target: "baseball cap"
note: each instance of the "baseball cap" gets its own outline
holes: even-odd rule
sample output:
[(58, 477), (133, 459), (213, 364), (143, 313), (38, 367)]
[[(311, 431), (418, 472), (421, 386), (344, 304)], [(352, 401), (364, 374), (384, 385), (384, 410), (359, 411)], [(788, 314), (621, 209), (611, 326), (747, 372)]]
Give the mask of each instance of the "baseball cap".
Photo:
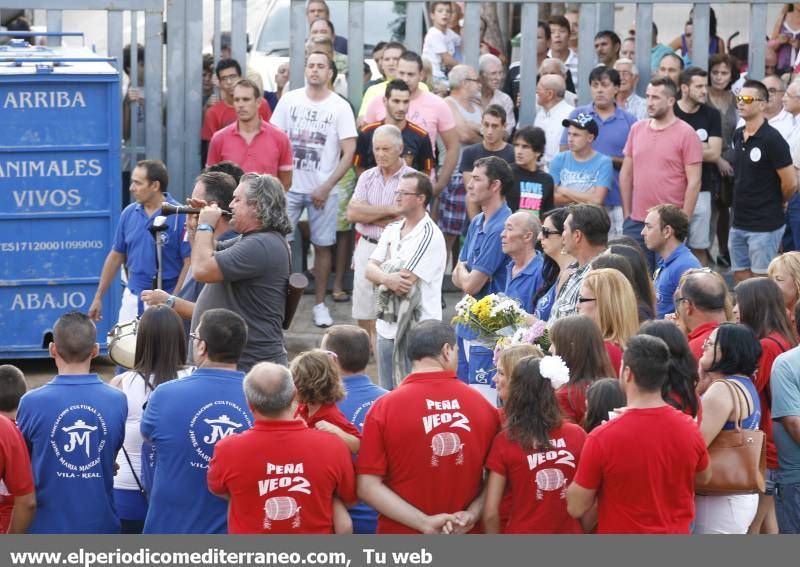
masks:
[(566, 127), (571, 126), (584, 130), (592, 134), (595, 138), (598, 136), (599, 130), (596, 122), (590, 114), (584, 113), (580, 113), (571, 119), (564, 119), (562, 122), (562, 126)]

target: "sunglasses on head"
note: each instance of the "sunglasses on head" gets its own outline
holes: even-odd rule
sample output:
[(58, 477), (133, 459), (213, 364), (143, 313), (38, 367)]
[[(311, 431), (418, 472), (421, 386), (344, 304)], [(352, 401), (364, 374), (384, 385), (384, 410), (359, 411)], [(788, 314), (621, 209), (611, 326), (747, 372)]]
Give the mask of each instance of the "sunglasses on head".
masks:
[(740, 102), (749, 105), (756, 101), (764, 103), (765, 99), (756, 97), (749, 95), (737, 95), (736, 98), (737, 102)]

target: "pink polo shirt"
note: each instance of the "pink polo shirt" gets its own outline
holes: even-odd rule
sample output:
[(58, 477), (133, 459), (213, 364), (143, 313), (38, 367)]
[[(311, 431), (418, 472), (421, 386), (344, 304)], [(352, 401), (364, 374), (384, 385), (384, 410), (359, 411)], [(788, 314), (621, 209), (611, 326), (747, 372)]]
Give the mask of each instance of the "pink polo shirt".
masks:
[(262, 119), (260, 130), (249, 144), (239, 133), (237, 121), (216, 132), (210, 142), (207, 160), (207, 166), (214, 165), (222, 161), (230, 160), (237, 164), (246, 172), (252, 172), (277, 176), (279, 171), (291, 171), (293, 167), (292, 147), (288, 137), (283, 131)]
[(652, 128), (649, 120), (637, 121), (631, 128), (624, 150), (624, 157), (633, 157), (633, 183), (631, 219), (641, 222), (645, 220), (649, 208), (664, 203), (670, 203), (682, 209), (687, 188), (686, 165), (701, 163), (703, 149), (697, 134), (691, 126), (682, 120), (676, 119), (674, 123), (663, 129), (659, 130)]

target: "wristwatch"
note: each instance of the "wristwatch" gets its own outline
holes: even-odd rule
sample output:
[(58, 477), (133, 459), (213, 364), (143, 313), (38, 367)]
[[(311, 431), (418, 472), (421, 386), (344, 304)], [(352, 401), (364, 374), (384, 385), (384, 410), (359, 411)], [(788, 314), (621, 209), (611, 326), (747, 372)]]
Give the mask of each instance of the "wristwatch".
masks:
[(203, 231), (212, 232), (214, 231), (214, 227), (209, 224), (205, 223), (198, 225), (196, 229), (198, 231)]
[(174, 306), (176, 299), (177, 298), (173, 295), (169, 295), (165, 302), (166, 306), (174, 310)]

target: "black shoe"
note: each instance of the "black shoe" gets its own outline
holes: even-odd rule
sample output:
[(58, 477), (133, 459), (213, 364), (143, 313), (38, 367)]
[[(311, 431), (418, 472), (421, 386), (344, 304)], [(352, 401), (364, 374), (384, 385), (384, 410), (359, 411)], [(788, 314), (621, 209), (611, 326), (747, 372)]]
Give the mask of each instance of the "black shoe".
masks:
[(716, 257), (716, 264), (722, 267), (729, 268), (731, 267), (731, 262), (729, 254), (721, 254)]

